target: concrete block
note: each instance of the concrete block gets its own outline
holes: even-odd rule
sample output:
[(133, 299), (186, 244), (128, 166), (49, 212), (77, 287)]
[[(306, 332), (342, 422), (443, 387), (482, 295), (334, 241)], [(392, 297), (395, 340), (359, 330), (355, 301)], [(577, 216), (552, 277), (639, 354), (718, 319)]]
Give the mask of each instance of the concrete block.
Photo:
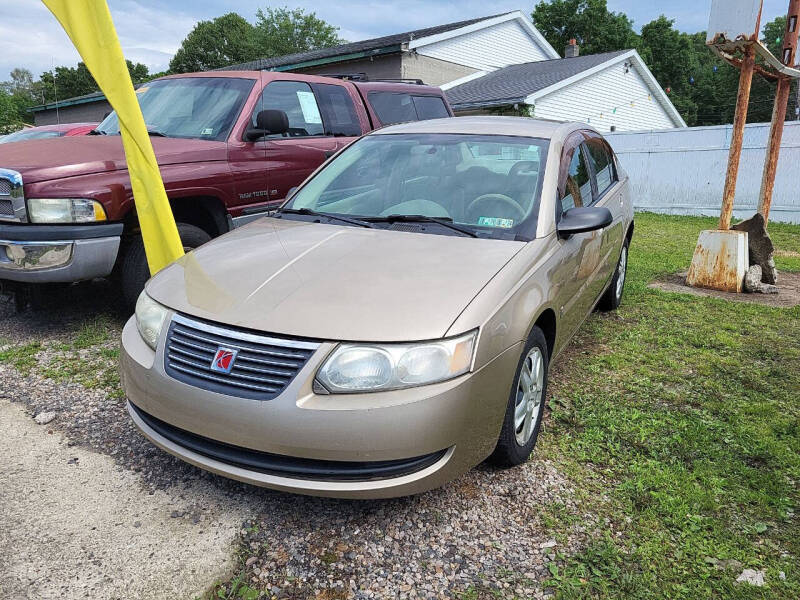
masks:
[(730, 292), (741, 292), (745, 275), (749, 267), (748, 251), (748, 233), (744, 231), (724, 230), (707, 230), (700, 233), (687, 279), (687, 285)]

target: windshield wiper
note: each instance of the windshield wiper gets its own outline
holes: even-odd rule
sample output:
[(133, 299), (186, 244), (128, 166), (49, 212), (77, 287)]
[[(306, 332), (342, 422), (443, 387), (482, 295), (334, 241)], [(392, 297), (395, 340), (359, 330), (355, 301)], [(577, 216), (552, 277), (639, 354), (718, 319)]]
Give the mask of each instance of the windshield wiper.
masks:
[(98, 129), (94, 129), (90, 131), (89, 131), (87, 135), (107, 135), (106, 132)]
[(150, 136), (159, 137), (168, 137), (165, 133), (155, 130), (148, 129), (147, 131)]
[(394, 223), (398, 222), (419, 223), (434, 223), (451, 230), (456, 231), (475, 238), (479, 237), (475, 232), (467, 228), (456, 225), (451, 217), (433, 217), (422, 215), (415, 215), (395, 214), (384, 217), (372, 218), (369, 219), (370, 222), (379, 222)]
[(370, 223), (366, 221), (351, 218), (331, 213), (320, 212), (307, 208), (293, 209), (295, 208), (278, 208), (275, 213), (299, 214), (300, 215), (315, 216), (325, 218), (368, 228), (373, 228), (374, 226)]

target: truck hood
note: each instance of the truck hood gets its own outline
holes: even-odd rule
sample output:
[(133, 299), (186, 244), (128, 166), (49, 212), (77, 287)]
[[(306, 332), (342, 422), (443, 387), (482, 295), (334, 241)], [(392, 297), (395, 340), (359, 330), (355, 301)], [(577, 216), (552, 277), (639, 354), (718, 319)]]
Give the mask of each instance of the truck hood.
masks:
[[(12, 169), (20, 172), (26, 184), (81, 175), (127, 169), (121, 136), (80, 136), (44, 139), (0, 144), (0, 167)], [(159, 165), (164, 165), (205, 161), (227, 160), (227, 142), (153, 137), (151, 140)]]
[(518, 242), (372, 229), (265, 218), (225, 235), (182, 257), (152, 278), (146, 288), (151, 297), (166, 306), (187, 315), (264, 332), (336, 341), (411, 341), (442, 338), (457, 317), (486, 284), (526, 244)]

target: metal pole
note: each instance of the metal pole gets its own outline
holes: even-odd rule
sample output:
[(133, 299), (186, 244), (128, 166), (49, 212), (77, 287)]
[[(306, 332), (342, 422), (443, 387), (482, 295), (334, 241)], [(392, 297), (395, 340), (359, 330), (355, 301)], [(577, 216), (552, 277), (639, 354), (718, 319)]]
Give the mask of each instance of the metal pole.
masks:
[(743, 137), (749, 103), (750, 92), (754, 68), (754, 50), (752, 46), (747, 46), (742, 64), (738, 91), (730, 150), (719, 225), (719, 230), (729, 230), (732, 216), (738, 171), (741, 155)]
[(758, 212), (763, 216), (765, 223), (768, 222), (770, 209), (774, 188), (775, 179), (788, 103), (791, 79), (782, 76), (778, 81), (767, 150), (760, 191)]

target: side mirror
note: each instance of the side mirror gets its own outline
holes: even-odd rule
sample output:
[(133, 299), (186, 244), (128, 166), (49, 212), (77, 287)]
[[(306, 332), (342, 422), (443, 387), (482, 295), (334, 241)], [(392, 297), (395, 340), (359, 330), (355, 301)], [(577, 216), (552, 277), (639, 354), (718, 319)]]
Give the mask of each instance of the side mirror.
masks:
[(254, 141), (268, 134), (281, 134), (286, 133), (289, 129), (289, 123), (287, 114), (283, 110), (266, 109), (258, 112), (256, 116), (256, 126), (248, 128), (245, 134), (245, 138), (249, 141)]
[(613, 217), (610, 211), (604, 207), (577, 207), (568, 210), (563, 214), (557, 226), (558, 237), (565, 238), (574, 234), (588, 232), (598, 230), (608, 226), (613, 222)]
[(297, 190), (299, 186), (295, 186), (291, 188), (290, 188), (286, 196), (286, 200), (290, 200)]

